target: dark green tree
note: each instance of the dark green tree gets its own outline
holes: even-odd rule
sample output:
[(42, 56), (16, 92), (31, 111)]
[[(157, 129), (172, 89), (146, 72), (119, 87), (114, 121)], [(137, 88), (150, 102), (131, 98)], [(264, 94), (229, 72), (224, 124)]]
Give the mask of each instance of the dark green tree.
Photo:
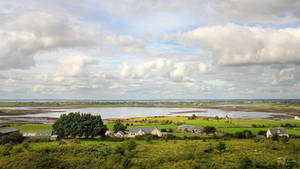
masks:
[(203, 132), (207, 134), (211, 133), (215, 133), (216, 129), (216, 128), (211, 126), (207, 126), (203, 128)]
[(101, 116), (97, 115), (86, 114), (74, 113), (69, 113), (68, 115), (64, 114), (60, 116), (60, 117), (53, 125), (53, 129), (55, 134), (59, 135), (60, 138), (66, 138), (70, 137), (74, 138), (77, 136), (81, 137), (84, 136), (87, 138), (90, 137), (92, 138), (96, 136), (104, 136), (104, 135), (107, 130), (107, 128), (103, 123)]
[(116, 120), (114, 124), (113, 129), (114, 133), (117, 133), (119, 131), (123, 131), (124, 132), (126, 130), (127, 126), (123, 125), (121, 122), (121, 120)]

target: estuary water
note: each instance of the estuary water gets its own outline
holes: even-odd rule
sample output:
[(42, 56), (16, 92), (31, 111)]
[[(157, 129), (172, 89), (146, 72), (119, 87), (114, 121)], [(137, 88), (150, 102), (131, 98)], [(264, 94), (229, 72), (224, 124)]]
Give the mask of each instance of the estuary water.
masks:
[(37, 114), (15, 115), (4, 116), (0, 116), (0, 123), (20, 122), (25, 123), (51, 123), (62, 114), (66, 114), (72, 112), (88, 113), (96, 115), (101, 115), (102, 119), (117, 118), (125, 118), (142, 117), (165, 116), (190, 116), (193, 114), (200, 116), (214, 117), (216, 116), (223, 117), (228, 116), (232, 118), (271, 118), (278, 115), (283, 116), (289, 116), (284, 113), (257, 112), (249, 112), (235, 111), (231, 112), (223, 111), (219, 109), (189, 108), (176, 108), (154, 107), (125, 107), (103, 108), (59, 108), (55, 107), (51, 108), (47, 107), (2, 107), (1, 109), (13, 109), (24, 110), (39, 109), (44, 111), (44, 113)]

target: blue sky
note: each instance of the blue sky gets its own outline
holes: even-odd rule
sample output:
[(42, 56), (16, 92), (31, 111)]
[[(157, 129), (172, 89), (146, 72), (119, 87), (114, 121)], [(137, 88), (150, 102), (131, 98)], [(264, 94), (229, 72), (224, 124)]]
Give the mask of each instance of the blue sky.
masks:
[(300, 90), (300, 48), (300, 2), (296, 0), (283, 1), (279, 0), (260, 1), (256, 0), (234, 1), (226, 0), (222, 1), (212, 0), (113, 0), (109, 1), (95, 0), (82, 1), (78, 0), (46, 0), (42, 1), (28, 0), (22, 4), (16, 0), (0, 2), (0, 99), (7, 99), (49, 99), (53, 98), (68, 99), (190, 99), (289, 98), (299, 98)]

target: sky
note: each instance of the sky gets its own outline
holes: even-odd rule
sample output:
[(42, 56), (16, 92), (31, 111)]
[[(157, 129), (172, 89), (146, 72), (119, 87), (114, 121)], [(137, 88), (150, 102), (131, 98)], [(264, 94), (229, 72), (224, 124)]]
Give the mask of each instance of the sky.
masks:
[(180, 0), (40, 0), (2, 0), (0, 4), (0, 99), (152, 99), (276, 99), (283, 98), (300, 99), (300, 1), (296, 0)]

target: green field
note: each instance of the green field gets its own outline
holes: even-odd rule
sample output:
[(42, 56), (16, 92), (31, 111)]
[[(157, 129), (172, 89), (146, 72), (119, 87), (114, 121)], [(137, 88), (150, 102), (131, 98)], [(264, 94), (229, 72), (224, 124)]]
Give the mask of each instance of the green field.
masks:
[[(137, 118), (124, 120), (124, 124), (128, 123), (134, 125), (128, 125), (127, 130), (132, 127), (157, 127), (160, 129), (176, 129), (178, 125), (172, 124), (161, 124), (162, 122), (168, 120), (173, 122), (171, 123), (176, 123), (181, 122), (179, 123), (195, 126), (201, 126), (203, 127), (208, 126), (212, 126), (216, 127), (217, 131), (228, 133), (232, 133), (239, 132), (245, 130), (250, 130), (253, 134), (257, 134), (261, 130), (266, 131), (270, 128), (275, 128), (288, 123), (296, 126), (297, 127), (288, 128), (287, 130), (289, 134), (300, 135), (300, 121), (290, 120), (280, 121), (266, 120), (268, 119), (262, 120), (255, 120), (237, 119), (233, 119), (231, 123), (229, 123), (224, 120), (216, 120), (212, 119), (204, 120), (205, 119), (188, 120), (187, 117), (160, 117), (156, 118), (152, 117), (153, 118)], [(52, 129), (52, 125), (48, 124), (25, 124), (23, 125), (12, 125), (4, 127), (0, 127), (0, 129), (9, 128), (14, 128), (18, 129), (22, 132), (28, 132), (36, 130), (45, 129)], [(110, 121), (105, 121), (105, 123), (109, 129), (113, 129), (113, 121), (109, 120)], [(154, 123), (148, 123), (153, 120), (158, 120)], [(256, 128), (251, 126), (256, 125)], [(264, 127), (260, 126), (264, 125)]]
[[(207, 140), (204, 142), (201, 140), (171, 140), (167, 141), (159, 140), (153, 140), (149, 142), (135, 140), (136, 146), (131, 149), (127, 148), (128, 143), (125, 141), (121, 142), (101, 141), (88, 141), (82, 140), (76, 143), (72, 141), (65, 141), (65, 144), (60, 145), (58, 141), (50, 142), (31, 142), (26, 149), (23, 144), (17, 145), (8, 151), (5, 145), (0, 146), (0, 168), (16, 168), (20, 169), (27, 168), (102, 168), (106, 169), (111, 168), (126, 168), (137, 169), (142, 168), (169, 169), (188, 169), (201, 168), (205, 169), (214, 168), (230, 169), (234, 168), (238, 169), (245, 165), (243, 159), (248, 159), (247, 166), (251, 165), (251, 168), (285, 168), (286, 164), (279, 159), (288, 159), (295, 162), (291, 163), (295, 169), (297, 164), (299, 169), (300, 155), (296, 156), (300, 149), (294, 150), (295, 146), (300, 147), (298, 140), (290, 139), (288, 143), (275, 142), (270, 140), (262, 140), (259, 142), (255, 142), (251, 139), (236, 139), (232, 140)], [(225, 150), (220, 150), (216, 147), (220, 141), (225, 143)], [(212, 150), (208, 151), (210, 146)], [(121, 151), (123, 148), (125, 151)]]

